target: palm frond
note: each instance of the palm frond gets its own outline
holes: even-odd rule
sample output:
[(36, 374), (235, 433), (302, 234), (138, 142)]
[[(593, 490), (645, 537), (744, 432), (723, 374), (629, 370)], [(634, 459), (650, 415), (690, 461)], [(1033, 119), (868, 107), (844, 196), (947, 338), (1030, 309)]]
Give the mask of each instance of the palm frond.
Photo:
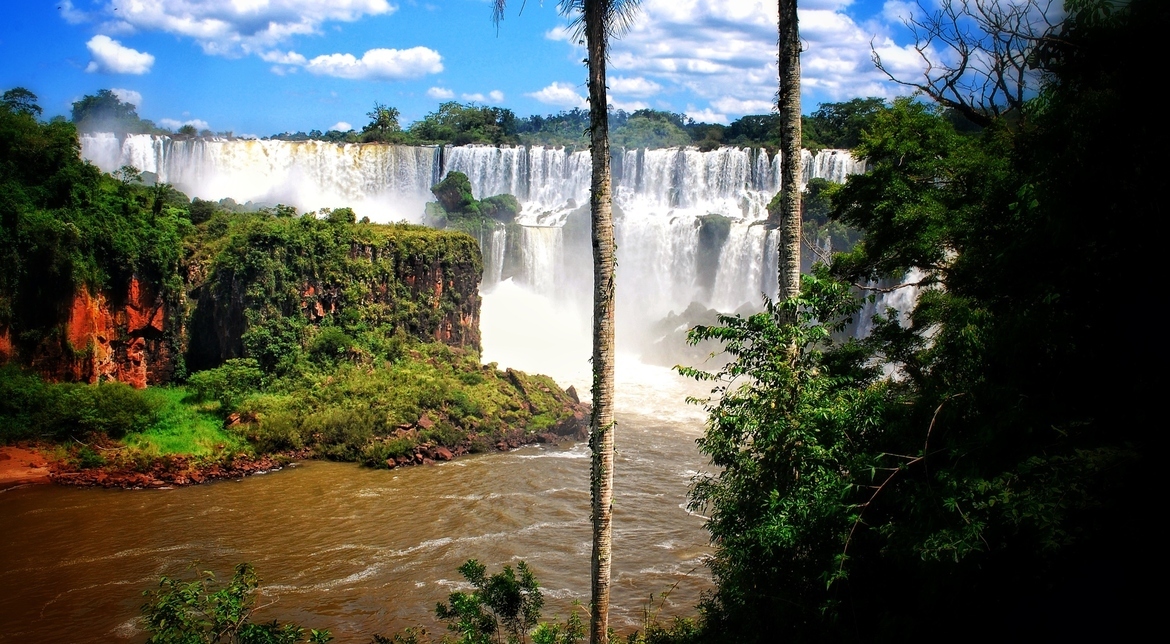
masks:
[[(492, 0), (493, 6), (492, 20), (498, 29), (499, 25), (504, 19), (504, 13), (507, 4), (507, 0)], [(526, 4), (526, 0), (522, 0), (519, 14), (522, 14)]]
[(583, 35), (585, 8), (591, 2), (603, 2), (605, 18), (604, 30), (607, 37), (617, 38), (625, 34), (633, 26), (642, 0), (561, 0), (559, 4), (559, 12), (564, 16), (570, 18), (569, 28), (575, 39), (580, 39)]

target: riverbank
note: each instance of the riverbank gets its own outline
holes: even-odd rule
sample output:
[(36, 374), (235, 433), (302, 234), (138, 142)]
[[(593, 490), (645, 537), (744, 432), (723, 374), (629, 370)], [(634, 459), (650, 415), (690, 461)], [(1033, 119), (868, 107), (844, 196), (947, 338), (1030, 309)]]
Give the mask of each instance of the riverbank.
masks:
[(47, 484), (52, 482), (48, 459), (37, 450), (13, 446), (0, 446), (0, 490), (4, 490), (18, 486), (32, 484)]
[[(223, 452), (209, 456), (182, 454), (146, 455), (106, 438), (95, 444), (62, 445), (49, 443), (20, 446), (0, 446), (0, 490), (22, 485), (54, 483), (65, 486), (142, 489), (196, 485), (219, 480), (234, 479), (276, 471), (298, 461), (318, 459), (327, 460), (309, 448), (265, 454), (250, 454), (242, 452)], [(374, 466), (391, 469), (450, 461), (466, 455), (491, 451), (508, 451), (532, 444), (559, 444), (584, 440), (588, 433), (588, 406), (582, 405), (572, 416), (546, 431), (540, 432), (513, 430), (497, 437), (493, 443), (478, 435), (471, 436), (458, 445), (446, 446), (429, 441), (419, 441), (419, 428), (425, 431), (432, 422), (424, 416), (420, 421), (420, 427), (406, 426), (382, 441), (409, 441), (414, 443), (413, 448)], [(101, 464), (88, 466), (80, 454), (86, 451), (102, 454)]]

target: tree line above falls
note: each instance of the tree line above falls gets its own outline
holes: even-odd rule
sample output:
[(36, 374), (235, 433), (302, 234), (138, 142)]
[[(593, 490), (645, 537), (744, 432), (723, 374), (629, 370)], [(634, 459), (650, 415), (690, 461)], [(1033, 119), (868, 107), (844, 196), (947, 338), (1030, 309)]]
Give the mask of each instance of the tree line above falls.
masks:
[[(510, 109), (453, 101), (444, 103), (423, 118), (403, 128), (398, 109), (376, 103), (361, 131), (316, 130), (280, 133), (267, 138), (276, 140), (297, 141), (319, 140), (340, 143), (370, 142), (415, 145), (451, 144), (534, 145), (564, 146), (584, 149), (588, 142), (589, 111), (578, 108), (553, 114), (518, 117)], [(746, 115), (727, 125), (697, 122), (684, 114), (648, 109), (633, 111), (610, 109), (611, 143), (616, 148), (656, 148), (695, 146), (706, 151), (724, 145), (777, 149), (779, 145), (778, 114)], [(106, 131), (186, 137), (232, 136), (231, 132), (200, 131), (188, 124), (173, 132), (138, 116), (135, 106), (121, 100), (110, 90), (105, 89), (74, 102), (70, 120), (83, 132)], [(814, 113), (803, 117), (803, 145), (806, 149), (851, 148), (857, 145), (862, 131), (876, 112), (887, 105), (882, 99), (870, 97), (835, 103), (822, 103)]]

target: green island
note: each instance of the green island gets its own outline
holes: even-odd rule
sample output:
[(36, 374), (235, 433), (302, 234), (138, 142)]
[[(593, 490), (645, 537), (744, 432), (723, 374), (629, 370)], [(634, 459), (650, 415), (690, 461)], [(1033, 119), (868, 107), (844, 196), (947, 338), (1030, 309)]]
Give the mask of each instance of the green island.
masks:
[(0, 434), (4, 442), (51, 440), (58, 482), (140, 486), (194, 482), (277, 466), (295, 455), (359, 462), (375, 467), (393, 467), (581, 435), (587, 409), (549, 378), (480, 364), (478, 318), (481, 263), (477, 241), (463, 233), (402, 224), (381, 225), (359, 222), (348, 207), (301, 214), (286, 206), (235, 213), (218, 204), (190, 199), (166, 185), (145, 186), (131, 167), (111, 177), (80, 160), (74, 125), (60, 122), (40, 123), (27, 113), (7, 109), (1, 114), (6, 204), (0, 293), (0, 359)]

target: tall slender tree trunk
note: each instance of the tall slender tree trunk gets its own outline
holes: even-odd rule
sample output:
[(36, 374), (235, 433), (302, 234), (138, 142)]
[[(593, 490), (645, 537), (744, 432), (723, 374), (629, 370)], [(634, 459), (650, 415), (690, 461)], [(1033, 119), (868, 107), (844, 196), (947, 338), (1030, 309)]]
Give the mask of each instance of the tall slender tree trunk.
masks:
[(610, 591), (611, 550), (614, 461), (614, 388), (615, 246), (612, 213), (610, 156), (608, 129), (606, 66), (609, 8), (612, 0), (587, 0), (584, 7), (584, 25), (588, 56), (591, 159), (592, 163), (591, 212), (594, 274), (593, 345), (592, 367), (593, 371), (591, 434), (592, 461), (591, 478), (593, 533), (590, 643), (607, 644)]
[(778, 110), (780, 118), (781, 155), (781, 187), (782, 195), (779, 251), (778, 300), (782, 301), (800, 294), (801, 242), (802, 223), (800, 182), (802, 175), (800, 71), (800, 43), (797, 14), (797, 0), (778, 0), (779, 18), (778, 60), (779, 78)]

